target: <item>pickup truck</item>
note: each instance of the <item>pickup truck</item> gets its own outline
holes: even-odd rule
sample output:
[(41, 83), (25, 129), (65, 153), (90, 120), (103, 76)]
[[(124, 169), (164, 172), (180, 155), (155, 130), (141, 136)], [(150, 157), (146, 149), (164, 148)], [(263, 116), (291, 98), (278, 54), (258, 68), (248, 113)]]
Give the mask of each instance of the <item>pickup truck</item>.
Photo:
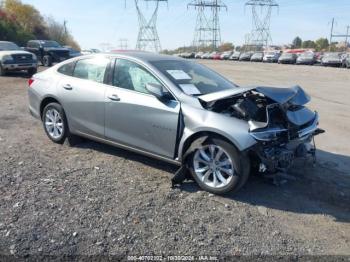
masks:
[(17, 45), (15, 43), (6, 41), (0, 41), (0, 76), (4, 76), (7, 72), (14, 71), (26, 71), (31, 76), (37, 72), (37, 57), (33, 54), (23, 50)]
[(53, 63), (57, 63), (61, 62), (70, 58), (70, 53), (69, 49), (63, 47), (58, 43), (56, 41), (48, 40), (32, 40), (27, 43), (27, 45), (26, 50), (36, 55), (38, 59), (42, 64), (44, 66), (48, 67), (52, 66)]

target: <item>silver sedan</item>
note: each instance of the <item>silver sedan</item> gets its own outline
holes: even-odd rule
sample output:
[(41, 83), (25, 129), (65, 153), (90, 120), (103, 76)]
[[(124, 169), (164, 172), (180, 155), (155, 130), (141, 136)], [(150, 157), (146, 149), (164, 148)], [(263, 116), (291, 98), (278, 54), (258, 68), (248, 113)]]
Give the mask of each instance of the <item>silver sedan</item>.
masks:
[(29, 81), (29, 107), (31, 114), (42, 121), (45, 132), (53, 142), (62, 144), (66, 139), (73, 141), (78, 137), (83, 137), (137, 152), (179, 165), (183, 173), (192, 178), (205, 190), (218, 194), (239, 190), (246, 182), (252, 170), (262, 173), (275, 173), (287, 170), (295, 158), (300, 157), (314, 156), (315, 148), (312, 142), (315, 135), (323, 132), (318, 126), (318, 114), (303, 106), (311, 99), (299, 86), (288, 88), (278, 88), (254, 86), (240, 87), (204, 66), (179, 58), (142, 52), (125, 52), (123, 53), (97, 54), (68, 60), (33, 76)]

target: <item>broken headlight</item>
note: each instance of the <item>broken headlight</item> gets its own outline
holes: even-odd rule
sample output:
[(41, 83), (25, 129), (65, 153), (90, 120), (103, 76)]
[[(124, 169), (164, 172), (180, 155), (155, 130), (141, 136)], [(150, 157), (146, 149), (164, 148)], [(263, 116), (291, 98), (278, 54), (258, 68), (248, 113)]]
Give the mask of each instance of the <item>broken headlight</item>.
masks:
[(256, 140), (263, 141), (270, 141), (275, 140), (279, 138), (287, 131), (288, 131), (287, 129), (275, 128), (269, 128), (271, 129), (267, 129), (259, 131), (250, 132), (250, 135), (256, 139)]

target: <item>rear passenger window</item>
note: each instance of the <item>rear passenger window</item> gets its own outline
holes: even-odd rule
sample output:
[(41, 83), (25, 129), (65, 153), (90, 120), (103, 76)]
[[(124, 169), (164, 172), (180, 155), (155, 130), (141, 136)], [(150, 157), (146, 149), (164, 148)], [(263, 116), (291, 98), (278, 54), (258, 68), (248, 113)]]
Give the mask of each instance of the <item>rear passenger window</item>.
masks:
[(75, 62), (71, 62), (73, 63), (68, 63), (60, 67), (57, 71), (62, 74), (70, 76), (72, 76), (75, 64)]
[(99, 83), (103, 83), (106, 70), (109, 63), (109, 59), (101, 57), (98, 58), (84, 59), (77, 61), (74, 69), (73, 76), (78, 78), (83, 79), (94, 81)]

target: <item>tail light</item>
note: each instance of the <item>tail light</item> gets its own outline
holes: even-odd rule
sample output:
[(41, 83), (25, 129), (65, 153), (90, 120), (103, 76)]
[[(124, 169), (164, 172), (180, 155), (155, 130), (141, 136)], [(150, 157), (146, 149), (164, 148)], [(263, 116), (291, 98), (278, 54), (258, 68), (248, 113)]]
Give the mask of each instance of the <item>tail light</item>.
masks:
[(28, 87), (31, 87), (32, 83), (33, 85), (34, 80), (35, 79), (31, 78), (28, 80)]

